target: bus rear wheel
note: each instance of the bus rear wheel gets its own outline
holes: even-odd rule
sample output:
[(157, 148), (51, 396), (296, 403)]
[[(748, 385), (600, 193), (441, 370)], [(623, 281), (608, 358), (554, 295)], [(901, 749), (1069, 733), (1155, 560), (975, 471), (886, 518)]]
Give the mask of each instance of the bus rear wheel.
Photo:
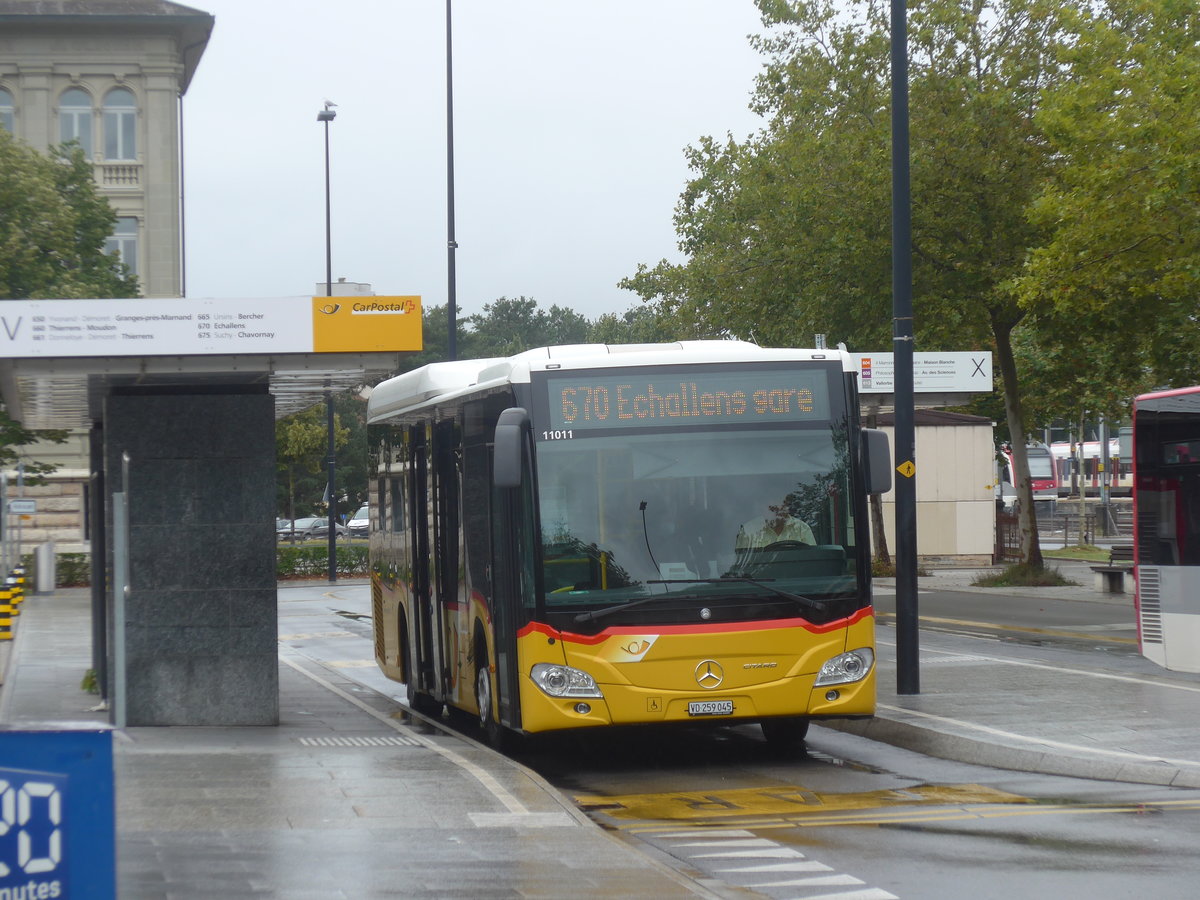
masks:
[(771, 748), (778, 751), (791, 752), (803, 748), (809, 725), (809, 719), (802, 717), (767, 719), (760, 723), (764, 737)]

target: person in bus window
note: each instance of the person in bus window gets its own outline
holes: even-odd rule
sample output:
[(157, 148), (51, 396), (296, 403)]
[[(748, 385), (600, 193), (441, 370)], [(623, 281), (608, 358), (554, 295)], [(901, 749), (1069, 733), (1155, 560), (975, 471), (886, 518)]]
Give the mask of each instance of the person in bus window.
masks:
[(737, 534), (735, 546), (739, 553), (749, 550), (761, 549), (776, 543), (787, 541), (798, 542), (815, 546), (816, 541), (811, 527), (804, 521), (792, 515), (787, 502), (779, 504), (769, 504), (764, 514), (752, 518), (743, 523)]

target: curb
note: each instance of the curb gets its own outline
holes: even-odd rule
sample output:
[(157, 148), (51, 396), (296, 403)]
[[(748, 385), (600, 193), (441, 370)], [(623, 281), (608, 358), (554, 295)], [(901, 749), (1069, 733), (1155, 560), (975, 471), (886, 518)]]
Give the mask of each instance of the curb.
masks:
[(926, 755), (957, 762), (1023, 772), (1139, 784), (1200, 788), (1200, 767), (1186, 768), (1169, 763), (1129, 762), (1084, 757), (994, 743), (941, 731), (877, 714), (874, 718), (861, 720), (827, 720), (820, 722), (821, 726)]

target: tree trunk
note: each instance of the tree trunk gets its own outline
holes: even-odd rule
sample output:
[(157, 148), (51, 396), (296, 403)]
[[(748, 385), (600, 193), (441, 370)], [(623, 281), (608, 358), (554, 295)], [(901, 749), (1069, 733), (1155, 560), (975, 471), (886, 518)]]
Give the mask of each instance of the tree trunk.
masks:
[(1002, 379), (1004, 404), (1011, 443), (1018, 512), (1018, 525), (1021, 538), (1021, 553), (1024, 563), (1039, 569), (1044, 567), (1037, 527), (1026, 449), (1026, 433), (1022, 415), (1018, 386), (1018, 378), (1011, 340), (1012, 326), (998, 325), (993, 317), (993, 332), (996, 343), (996, 356)]

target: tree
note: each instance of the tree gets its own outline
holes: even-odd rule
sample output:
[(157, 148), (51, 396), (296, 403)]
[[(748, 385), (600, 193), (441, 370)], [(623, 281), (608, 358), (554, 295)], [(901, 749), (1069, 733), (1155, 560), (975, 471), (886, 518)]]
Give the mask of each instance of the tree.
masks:
[(105, 254), (105, 241), (112, 235), (117, 214), (94, 185), (91, 166), (77, 146), (53, 148), (49, 156), (42, 155), (0, 128), (0, 299), (101, 298), (138, 296), (137, 280), (116, 256)]
[[(816, 331), (858, 347), (890, 348), (890, 140), (887, 6), (864, 0), (846, 3), (758, 0), (769, 33), (755, 42), (769, 59), (756, 87), (754, 107), (768, 119), (763, 131), (744, 142), (703, 140), (690, 153), (694, 174), (677, 206), (675, 222), (687, 260), (681, 265), (642, 266), (623, 285), (710, 333), (731, 332), (772, 344), (803, 343)], [(1061, 25), (1040, 0), (934, 0), (913, 8), (909, 29), (913, 207), (913, 261), (915, 321), (918, 348), (990, 346), (996, 355), (1010, 433), (1026, 434), (1014, 341), (1034, 327), (1046, 304), (1020, 298), (1014, 286), (1024, 270), (1029, 248), (1045, 243), (1045, 228), (1026, 214), (1059, 163), (1035, 119), (1042, 89), (1066, 77), (1055, 54), (1063, 35)], [(1042, 565), (1023, 441), (1017, 440), (1024, 560)]]
[(1200, 382), (1200, 332), (1196, 297), (1200, 294), (1200, 166), (1195, 150), (1200, 132), (1200, 7), (1190, 0), (1108, 0), (1100, 5), (1064, 10), (1063, 25), (1070, 38), (1059, 51), (1060, 63), (1072, 76), (1054, 82), (1044, 94), (1036, 118), (1053, 152), (1062, 161), (1030, 210), (1031, 218), (1050, 234), (1050, 239), (1035, 249), (1017, 287), (1026, 306), (1053, 304), (1057, 343), (1047, 333), (1039, 360), (1062, 417), (1077, 420), (1085, 409), (1113, 416), (1132, 395), (1159, 386), (1184, 386)]
[(5, 410), (0, 409), (0, 471), (16, 468), (22, 462), (25, 484), (35, 485), (45, 483), (44, 476), (53, 472), (57, 468), (53, 465), (26, 458), (28, 452), (24, 448), (40, 440), (58, 444), (65, 443), (67, 439), (67, 432), (62, 430), (29, 430), (10, 418)]
[[(586, 341), (589, 324), (585, 317), (569, 309), (554, 305), (547, 310), (541, 310), (535, 300), (521, 296), (513, 299), (503, 297), (484, 305), (482, 312), (471, 315), (467, 319), (472, 348), (477, 355), (483, 357), (507, 357), (533, 348), (563, 344), (574, 344)], [(459, 357), (467, 358), (460, 352)]]
[(683, 328), (654, 306), (643, 304), (632, 308), (619, 315), (611, 313), (601, 315), (588, 327), (587, 342), (607, 344), (638, 343), (658, 343), (692, 338)]
[[(114, 210), (95, 188), (91, 168), (78, 147), (55, 148), (48, 157), (41, 155), (0, 127), (0, 300), (23, 299), (136, 297), (137, 281), (117, 258), (104, 253), (105, 241), (112, 233), (116, 218)], [(0, 408), (0, 465), (7, 468), (22, 460), (27, 483), (38, 483), (56, 467), (28, 458), (38, 440), (65, 443), (66, 431), (25, 429)]]
[[(328, 437), (327, 414), (325, 406), (321, 404), (284, 418), (276, 423), (276, 452), (277, 466), (282, 477), (280, 484), (280, 509), (287, 509), (289, 519), (295, 519), (297, 501), (305, 511), (315, 509), (318, 504), (317, 498), (324, 496), (327, 481)], [(349, 429), (342, 426), (335, 412), (334, 431), (335, 452), (346, 444), (349, 438)]]

